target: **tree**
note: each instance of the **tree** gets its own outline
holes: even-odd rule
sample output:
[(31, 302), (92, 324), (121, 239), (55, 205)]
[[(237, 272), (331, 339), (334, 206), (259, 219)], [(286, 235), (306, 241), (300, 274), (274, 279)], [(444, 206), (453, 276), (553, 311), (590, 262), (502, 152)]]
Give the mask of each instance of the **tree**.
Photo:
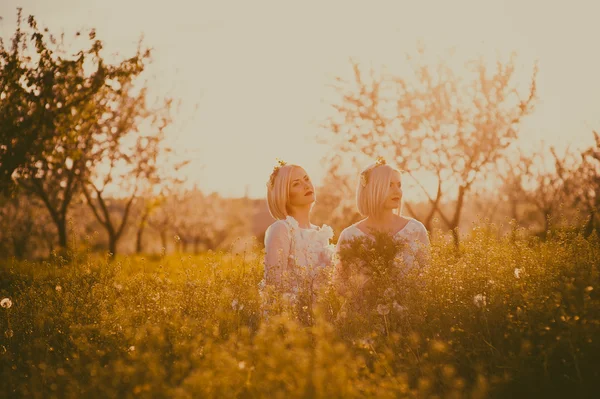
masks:
[[(427, 214), (417, 215), (410, 203), (405, 203), (407, 210), (421, 220), (429, 230), (436, 213), (453, 234), (455, 245), (459, 243), (458, 228), (465, 198), (474, 183), (485, 176), (486, 172), (502, 157), (506, 149), (517, 136), (520, 120), (532, 111), (536, 92), (535, 80), (538, 69), (534, 68), (530, 86), (523, 97), (513, 80), (515, 72), (514, 57), (506, 63), (499, 61), (490, 69), (482, 59), (466, 63), (464, 70), (456, 71), (443, 61), (433, 64), (408, 57), (412, 67), (412, 77), (377, 73), (372, 69), (366, 75), (357, 63), (352, 63), (354, 81), (337, 78), (334, 87), (339, 99), (333, 104), (334, 112), (324, 125), (329, 133), (324, 141), (332, 147), (331, 153), (340, 153), (345, 156), (332, 155), (323, 160), (337, 181), (344, 180), (343, 174), (349, 171), (357, 174), (361, 162), (365, 163), (365, 156), (372, 159), (381, 155), (397, 164), (426, 198), (430, 206)], [(421, 180), (424, 173), (437, 183), (432, 193)], [(453, 204), (451, 213), (442, 209), (443, 200), (449, 203), (449, 197)], [(469, 78), (461, 77), (469, 73)]]
[(214, 250), (221, 248), (233, 238), (237, 238), (241, 236), (250, 234), (250, 220), (249, 216), (252, 212), (253, 206), (252, 201), (246, 198), (224, 198), (215, 193), (207, 195), (196, 188), (179, 194), (173, 202), (177, 206), (176, 211), (172, 212), (173, 230), (178, 239), (180, 248), (185, 252), (191, 245), (195, 253), (199, 253), (201, 249)]
[[(164, 129), (171, 123), (170, 110), (171, 100), (167, 99), (154, 108), (147, 105), (147, 88), (143, 87), (138, 91), (133, 84), (131, 75), (121, 75), (112, 83), (119, 88), (115, 91), (109, 89), (103, 98), (108, 117), (98, 124), (96, 135), (103, 135), (106, 139), (96, 144), (96, 151), (90, 155), (89, 161), (96, 164), (95, 168), (82, 178), (82, 191), (93, 214), (106, 231), (108, 235), (109, 252), (114, 256), (117, 252), (117, 245), (129, 220), (131, 207), (143, 189), (160, 183), (161, 178), (157, 164), (162, 154), (171, 150), (164, 143)], [(111, 211), (107, 191), (125, 199), (125, 207)]]
[[(149, 52), (140, 50), (132, 57), (114, 65), (107, 64), (101, 55), (102, 41), (95, 39), (95, 31), (90, 31), (87, 45), (74, 55), (70, 55), (63, 36), (58, 40), (46, 30), (40, 30), (33, 16), (28, 17), (28, 26), (23, 28), (19, 9), (17, 29), (9, 50), (0, 42), (0, 100), (0, 150), (1, 178), (5, 188), (9, 178), (28, 192), (41, 200), (47, 209), (57, 229), (59, 246), (67, 248), (67, 215), (72, 200), (78, 191), (80, 182), (85, 181), (96, 165), (98, 146), (107, 139), (98, 128), (109, 118), (107, 95), (117, 93), (119, 89), (109, 85), (112, 81), (127, 78), (131, 80), (142, 72)], [(81, 39), (79, 32), (75, 37)]]
[(44, 207), (37, 198), (33, 198), (22, 194), (18, 188), (9, 195), (0, 195), (0, 258), (12, 255), (19, 259), (25, 258), (28, 254), (37, 255), (51, 252), (53, 248), (53, 241), (56, 237), (52, 224)]
[(593, 231), (600, 232), (600, 134), (593, 130), (595, 144), (581, 153), (581, 162), (577, 168), (572, 174), (573, 178), (568, 179), (564, 176), (570, 173), (563, 168), (559, 168), (558, 173), (562, 178), (566, 180), (566, 189), (574, 196), (574, 206), (581, 206), (588, 216), (584, 231), (585, 236), (588, 237)]
[(136, 231), (135, 249), (135, 253), (140, 254), (143, 252), (143, 241), (144, 234), (149, 223), (149, 219), (152, 214), (161, 204), (162, 196), (153, 197), (149, 196), (142, 196), (140, 201), (138, 203), (138, 213)]

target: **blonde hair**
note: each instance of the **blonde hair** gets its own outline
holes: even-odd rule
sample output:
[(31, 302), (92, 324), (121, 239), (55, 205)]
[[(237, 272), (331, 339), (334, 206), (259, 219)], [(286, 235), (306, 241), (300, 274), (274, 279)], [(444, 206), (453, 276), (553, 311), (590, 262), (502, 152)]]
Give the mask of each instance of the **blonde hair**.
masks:
[(287, 205), (289, 194), (289, 188), (292, 170), (301, 166), (290, 164), (286, 164), (275, 169), (272, 174), (267, 185), (267, 202), (269, 211), (272, 217), (278, 220), (283, 220), (288, 216)]
[(359, 213), (363, 216), (372, 216), (376, 215), (380, 212), (388, 194), (389, 187), (393, 173), (397, 172), (401, 174), (401, 171), (386, 164), (378, 162), (370, 165), (361, 172), (356, 192), (356, 202)]

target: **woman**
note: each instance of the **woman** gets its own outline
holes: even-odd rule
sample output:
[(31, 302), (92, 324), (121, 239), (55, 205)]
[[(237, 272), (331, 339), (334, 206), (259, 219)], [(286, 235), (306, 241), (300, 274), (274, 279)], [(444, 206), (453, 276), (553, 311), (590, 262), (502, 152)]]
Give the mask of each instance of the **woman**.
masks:
[(333, 230), (327, 225), (318, 227), (310, 222), (310, 213), (316, 198), (314, 186), (306, 172), (302, 167), (279, 161), (273, 170), (267, 184), (267, 201), (270, 214), (277, 220), (268, 227), (265, 236), (265, 267), (263, 285), (273, 286), (279, 292), (290, 294), (294, 300), (301, 291), (309, 291), (310, 299), (316, 290), (331, 272), (334, 249), (329, 240), (333, 237)]
[[(342, 247), (354, 239), (374, 238), (377, 234), (387, 233), (397, 241), (404, 244), (400, 258), (406, 267), (410, 268), (417, 262), (424, 264), (427, 260), (430, 244), (428, 234), (423, 224), (414, 219), (405, 217), (400, 214), (402, 196), (401, 175), (400, 171), (386, 164), (385, 160), (379, 156), (376, 163), (369, 166), (361, 172), (356, 192), (356, 200), (359, 213), (366, 218), (343, 230), (338, 240), (336, 252), (339, 254)], [(340, 262), (336, 267), (336, 273), (342, 273), (343, 266)]]

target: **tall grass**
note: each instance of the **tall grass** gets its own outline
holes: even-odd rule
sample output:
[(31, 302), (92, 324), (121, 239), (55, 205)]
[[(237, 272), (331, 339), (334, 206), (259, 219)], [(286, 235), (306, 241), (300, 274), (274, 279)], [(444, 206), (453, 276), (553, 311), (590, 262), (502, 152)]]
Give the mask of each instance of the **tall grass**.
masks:
[(369, 290), (344, 293), (329, 286), (310, 309), (282, 304), (264, 315), (258, 288), (263, 272), (261, 255), (256, 249), (240, 255), (210, 253), (199, 256), (122, 257), (112, 262), (90, 254), (77, 253), (67, 260), (56, 256), (43, 263), (4, 261), (0, 270), (0, 299), (9, 298), (12, 306), (0, 308), (0, 395), (7, 397), (150, 397), (157, 398), (228, 397), (544, 397), (589, 397), (600, 391), (600, 243), (597, 236), (586, 239), (574, 233), (556, 234), (543, 241), (520, 234), (500, 237), (491, 225), (475, 228), (457, 252), (451, 243), (440, 241), (433, 245), (430, 265), (400, 279), (381, 279)]

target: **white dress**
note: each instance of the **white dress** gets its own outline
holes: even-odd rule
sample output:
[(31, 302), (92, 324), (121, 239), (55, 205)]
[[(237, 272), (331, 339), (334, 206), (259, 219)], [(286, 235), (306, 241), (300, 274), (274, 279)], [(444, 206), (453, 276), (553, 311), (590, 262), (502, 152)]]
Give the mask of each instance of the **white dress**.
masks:
[[(394, 239), (402, 241), (407, 244), (406, 250), (402, 254), (403, 263), (408, 267), (412, 267), (417, 257), (428, 257), (429, 253), (430, 243), (429, 237), (426, 229), (422, 223), (410, 217), (408, 223), (394, 235)], [(358, 222), (343, 230), (339, 237), (335, 253), (339, 253), (340, 248), (343, 243), (351, 240), (357, 237), (367, 237), (372, 238), (372, 236), (364, 232), (357, 227)]]
[(329, 242), (333, 236), (333, 229), (325, 224), (321, 227), (313, 225), (309, 228), (301, 228), (296, 220), (289, 215), (285, 220), (278, 220), (268, 227), (265, 236), (265, 247), (264, 278), (261, 284), (261, 289), (270, 284), (282, 292), (294, 295), (303, 286), (308, 282), (312, 288), (317, 288), (327, 277), (332, 270), (335, 247)]

